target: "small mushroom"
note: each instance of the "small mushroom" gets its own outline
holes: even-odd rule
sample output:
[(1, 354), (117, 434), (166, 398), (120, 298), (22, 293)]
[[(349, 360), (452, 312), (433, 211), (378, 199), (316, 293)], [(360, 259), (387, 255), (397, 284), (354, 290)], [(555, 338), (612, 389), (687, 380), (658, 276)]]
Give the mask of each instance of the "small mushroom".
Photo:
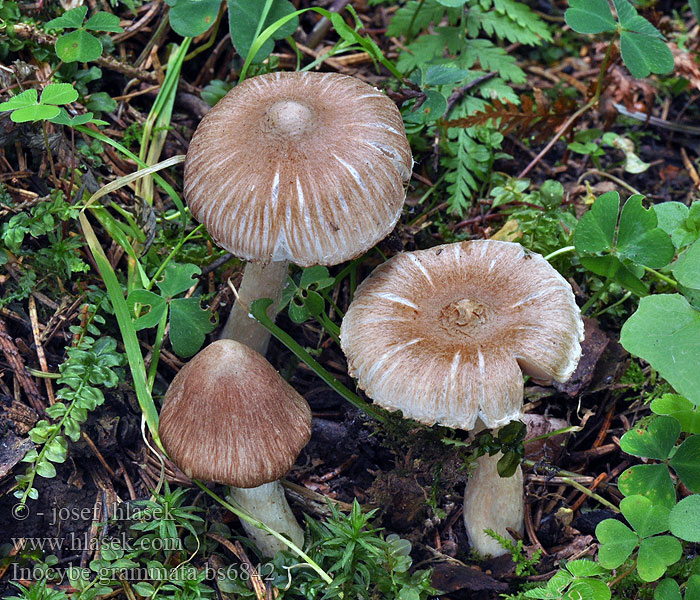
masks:
[[(367, 395), (389, 410), (402, 410), (405, 416), (430, 425), (437, 423), (466, 430), (500, 427), (522, 415), (524, 373), (542, 380), (566, 381), (572, 374), (580, 357), (584, 326), (569, 283), (539, 255), (526, 252), (519, 244), (487, 240), (478, 240), (440, 246), (426, 250), (399, 254), (377, 268), (358, 288), (341, 326), (341, 344), (348, 360), (349, 369)], [(507, 537), (507, 527), (520, 531), (523, 517), (522, 474), (519, 470), (511, 481), (498, 477), (496, 467), (497, 457), (482, 456), (465, 495), (465, 523), (472, 546), (482, 554), (502, 554), (500, 546), (482, 531), (488, 527)]]
[[(159, 433), (166, 451), (182, 471), (192, 478), (230, 485), (231, 495), (238, 504), (269, 527), (286, 535), (298, 546), (303, 545), (303, 532), (292, 513), (278, 479), (289, 471), (311, 436), (311, 413), (307, 403), (277, 372), (262, 355), (243, 344), (230, 340), (219, 340), (204, 348), (178, 372), (165, 395), (160, 417)], [(280, 541), (258, 528), (242, 521), (243, 527), (265, 556), (273, 556), (277, 550), (286, 548)]]
[(269, 297), (277, 302), (286, 281), (288, 260), (302, 266), (334, 265), (353, 258), (372, 247), (390, 232), (400, 216), (405, 196), (403, 182), (409, 179), (413, 163), (400, 112), (388, 97), (358, 79), (334, 73), (278, 72), (250, 78), (236, 86), (204, 117), (191, 140), (185, 164), (184, 193), (192, 215), (203, 224), (217, 243), (237, 256), (252, 262), (247, 265), (239, 293), (242, 302), (234, 307), (221, 336), (242, 341), (264, 354), (269, 337), (266, 331), (248, 316), (247, 304), (258, 298)]

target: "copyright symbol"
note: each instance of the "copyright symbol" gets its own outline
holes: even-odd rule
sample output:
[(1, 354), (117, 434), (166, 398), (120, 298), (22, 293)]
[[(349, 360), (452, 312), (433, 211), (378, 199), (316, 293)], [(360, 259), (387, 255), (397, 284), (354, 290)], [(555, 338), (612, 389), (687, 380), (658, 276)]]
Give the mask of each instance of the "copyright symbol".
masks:
[(15, 519), (20, 521), (25, 520), (29, 516), (29, 512), (28, 508), (25, 504), (19, 503), (12, 506), (12, 515)]

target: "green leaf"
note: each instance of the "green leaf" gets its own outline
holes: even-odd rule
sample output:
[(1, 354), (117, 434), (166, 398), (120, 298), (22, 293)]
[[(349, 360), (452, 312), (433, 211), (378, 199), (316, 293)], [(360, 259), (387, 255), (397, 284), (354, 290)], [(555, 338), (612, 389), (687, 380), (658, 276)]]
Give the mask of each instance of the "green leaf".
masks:
[(58, 115), (60, 111), (59, 107), (47, 105), (36, 105), (15, 110), (10, 116), (11, 120), (17, 123), (50, 119)]
[(314, 316), (318, 316), (324, 311), (325, 307), (325, 302), (322, 296), (314, 291), (310, 290), (306, 292), (306, 296), (304, 304), (310, 315)]
[(686, 299), (678, 294), (659, 294), (641, 299), (638, 310), (625, 322), (621, 332), (621, 343), (628, 352), (649, 362), (678, 392), (700, 407), (700, 371), (697, 367), (697, 358), (700, 354), (700, 312), (692, 308)]
[(87, 6), (82, 5), (66, 12), (61, 16), (52, 20), (51, 20), (44, 24), (44, 29), (57, 29), (80, 28), (82, 25), (88, 10)]
[[(591, 593), (592, 600), (610, 600), (612, 595), (610, 589), (605, 582), (599, 579), (587, 578), (578, 581), (584, 583)], [(572, 590), (574, 587), (572, 584)]]
[(12, 97), (7, 101), (0, 104), (0, 111), (7, 111), (36, 105), (38, 102), (38, 94), (36, 89), (32, 88), (24, 91)]
[(37, 464), (36, 471), (38, 475), (44, 478), (52, 478), (56, 476), (56, 469), (52, 463), (47, 460), (44, 460)]
[[(243, 0), (228, 0), (229, 12), (229, 26), (232, 42), (239, 55), (243, 58), (247, 57), (254, 40), (259, 21), (261, 20), (265, 2), (250, 2)], [(295, 17), (275, 31), (270, 39), (266, 40), (254, 57), (253, 62), (261, 62), (272, 52), (275, 40), (282, 39), (293, 34), (298, 26), (298, 17)], [(260, 30), (261, 32), (278, 20), (294, 12), (296, 8), (287, 0), (275, 0)]]
[(444, 6), (456, 8), (464, 6), (464, 4), (466, 4), (468, 0), (437, 0), (438, 3)]
[(292, 300), (289, 305), (288, 313), (291, 320), (298, 324), (304, 323), (309, 317), (309, 312), (305, 304), (298, 304), (296, 300)]
[(675, 251), (669, 235), (657, 226), (657, 217), (653, 209), (645, 209), (642, 204), (643, 196), (637, 194), (630, 197), (623, 207), (620, 217), (617, 245), (619, 256), (629, 259), (636, 263), (652, 268), (660, 268), (666, 266), (673, 258)]
[(78, 125), (82, 125), (92, 121), (94, 116), (92, 112), (89, 112), (81, 115), (77, 115), (74, 117), (70, 117), (65, 109), (61, 107), (59, 115), (50, 119), (51, 122), (56, 124), (74, 127)]
[(669, 518), (669, 524), (671, 533), (677, 537), (686, 541), (693, 542), (700, 542), (700, 495), (691, 495), (681, 500), (671, 511)]
[(689, 0), (689, 5), (692, 11), (695, 16), (696, 20), (700, 21), (700, 0)]
[(694, 435), (687, 438), (678, 448), (669, 463), (684, 484), (694, 493), (700, 493), (700, 435)]
[(700, 600), (700, 574), (692, 574), (688, 580), (686, 587), (685, 600)]
[(613, 0), (620, 24), (624, 30), (643, 34), (659, 38), (663, 37), (657, 29), (646, 19), (638, 14), (633, 5), (627, 0)]
[(216, 19), (222, 0), (167, 0), (170, 7), (169, 17), (171, 27), (175, 32), (184, 37), (195, 37), (205, 32), (212, 26)]
[(328, 270), (325, 266), (319, 266), (317, 265), (304, 269), (300, 278), (299, 287), (305, 289), (306, 289), (315, 284), (317, 286), (313, 289), (323, 289), (332, 285), (336, 281), (330, 277)]
[(201, 308), (199, 298), (181, 298), (170, 301), (170, 341), (175, 353), (182, 357), (189, 357), (198, 352), (205, 340), (206, 334), (210, 333), (217, 325), (210, 320), (210, 312)]
[(667, 415), (677, 419), (681, 425), (681, 431), (689, 433), (700, 433), (700, 410), (691, 402), (682, 396), (671, 394), (664, 394), (661, 398), (657, 398), (652, 401), (650, 407), (653, 413), (660, 415)]
[(96, 112), (111, 112), (117, 109), (117, 104), (115, 100), (105, 92), (98, 92), (91, 94), (85, 105), (89, 110)]
[(598, 558), (600, 565), (607, 569), (613, 569), (619, 567), (631, 554), (639, 542), (638, 536), (624, 524), (614, 519), (606, 519), (597, 525), (595, 533), (600, 543)]
[(68, 104), (77, 100), (78, 98), (78, 93), (70, 83), (50, 83), (43, 90), (40, 103), (45, 104), (59, 105)]
[(196, 265), (190, 264), (178, 264), (171, 261), (164, 270), (163, 279), (155, 283), (166, 298), (171, 298), (187, 290), (196, 283), (195, 277), (202, 272)]
[(84, 28), (90, 30), (119, 33), (123, 32), (123, 28), (119, 24), (120, 20), (118, 16), (105, 11), (100, 11), (96, 13), (85, 23)]
[(453, 84), (461, 82), (469, 75), (469, 71), (459, 68), (454, 65), (444, 64), (446, 65), (430, 65), (425, 72), (424, 85), (438, 85)]
[(578, 560), (573, 560), (566, 563), (566, 568), (570, 573), (576, 577), (589, 577), (607, 574), (607, 570), (603, 568), (597, 563), (591, 560), (583, 559), (576, 559)]
[(682, 600), (680, 588), (677, 582), (672, 579), (667, 578), (658, 583), (654, 591), (654, 600)]
[(689, 288), (700, 289), (700, 240), (697, 240), (679, 256), (672, 267), (672, 271), (677, 280), (680, 284)]
[(650, 73), (663, 74), (673, 71), (674, 65), (674, 58), (672, 52), (662, 40), (646, 35), (622, 31), (620, 38), (620, 46), (622, 58), (633, 77), (641, 79), (647, 77)]
[(648, 465), (636, 465), (623, 472), (618, 481), (620, 491), (627, 496), (642, 495), (650, 499), (653, 504), (671, 508), (675, 505), (676, 497), (675, 489), (667, 467), (663, 464), (650, 464)]
[[(126, 300), (127, 305), (131, 314), (135, 316), (135, 306), (140, 305), (143, 307), (140, 316), (134, 320), (134, 327), (137, 331), (148, 328), (156, 327), (161, 320), (165, 311), (167, 310), (167, 303), (164, 298), (146, 290), (139, 289), (131, 291)], [(148, 313), (143, 311), (144, 307), (149, 307)]]
[(633, 495), (623, 499), (620, 504), (621, 511), (634, 530), (640, 537), (645, 538), (665, 532), (669, 529), (668, 522), (670, 509), (664, 506), (654, 505), (647, 497), (640, 495)]
[(66, 439), (59, 435), (54, 438), (45, 448), (45, 457), (50, 461), (56, 463), (62, 463), (66, 460), (67, 452), (67, 444)]
[(55, 45), (56, 53), (60, 59), (67, 63), (76, 62), (89, 62), (98, 59), (102, 53), (102, 44), (97, 38), (83, 30), (78, 30), (61, 36), (57, 41)]
[(610, 251), (613, 247), (615, 231), (619, 212), (620, 198), (618, 192), (609, 192), (600, 196), (594, 203), (590, 210), (582, 216), (575, 231), (574, 240), (576, 251), (580, 254), (586, 254)]
[(667, 459), (680, 435), (680, 423), (675, 419), (671, 417), (660, 416), (653, 419), (646, 429), (638, 428), (633, 429), (624, 434), (620, 441), (620, 448), (629, 454), (637, 456), (662, 460)]
[(576, 32), (581, 33), (596, 34), (609, 31), (615, 31), (617, 27), (617, 23), (614, 19), (607, 0), (570, 0), (570, 7), (565, 13), (565, 21)]
[(637, 277), (628, 266), (624, 265), (617, 257), (610, 255), (605, 256), (580, 256), (580, 262), (585, 268), (597, 274), (615, 281), (638, 296), (645, 296), (649, 293), (646, 284)]
[(645, 539), (641, 542), (637, 560), (637, 570), (639, 575), (642, 580), (648, 582), (655, 581), (661, 577), (666, 571), (667, 567), (677, 562), (682, 557), (682, 546), (678, 539), (667, 535), (662, 536), (657, 536)]
[(700, 238), (700, 232), (689, 219), (690, 211), (688, 207), (680, 202), (673, 201), (669, 201), (655, 205), (654, 209), (657, 215), (658, 221), (658, 226), (671, 235), (672, 241), (676, 248), (680, 249), (690, 244)]
[(445, 112), (447, 108), (447, 101), (443, 94), (434, 90), (425, 90), (426, 99), (419, 107), (404, 115), (405, 121), (413, 123), (431, 123), (437, 121)]

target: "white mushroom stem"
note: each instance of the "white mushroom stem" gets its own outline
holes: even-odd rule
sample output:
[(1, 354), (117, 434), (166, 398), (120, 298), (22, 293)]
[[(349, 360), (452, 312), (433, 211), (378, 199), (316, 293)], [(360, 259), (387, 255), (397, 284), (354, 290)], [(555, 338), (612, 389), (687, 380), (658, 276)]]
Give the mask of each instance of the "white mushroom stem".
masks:
[(491, 529), (503, 537), (512, 539), (506, 528), (522, 533), (524, 512), (523, 485), (523, 477), (520, 465), (513, 476), (505, 478), (500, 477), (497, 470), (497, 463), (502, 455), (499, 453), (493, 456), (484, 455), (477, 459), (477, 465), (474, 474), (467, 483), (464, 499), (464, 521), (469, 541), (473, 549), (482, 555), (499, 556), (507, 552), (495, 539), (484, 533), (484, 529)]
[[(264, 265), (247, 262), (241, 284), (238, 290), (238, 296), (219, 338), (237, 340), (265, 356), (270, 338), (270, 333), (249, 314), (250, 303), (259, 298), (271, 298), (273, 303), (268, 310), (268, 316), (274, 320), (288, 273), (288, 261), (274, 261)], [(275, 481), (253, 488), (238, 488), (229, 486), (231, 497), (252, 516), (261, 521), (267, 526), (291, 539), (297, 546), (302, 547), (304, 535), (288, 504), (279, 481)], [(264, 556), (272, 557), (277, 551), (288, 549), (281, 541), (247, 521), (240, 521), (248, 537), (252, 539)]]
[(281, 296), (286, 283), (288, 270), (288, 261), (274, 261), (264, 265), (253, 263), (248, 263), (245, 268), (243, 278), (238, 291), (239, 298), (234, 305), (220, 335), (220, 339), (231, 339), (245, 344), (265, 356), (270, 336), (269, 332), (249, 314), (250, 303), (257, 299), (266, 298), (272, 299), (273, 303), (268, 310), (268, 316), (274, 320)]
[[(230, 487), (230, 494), (234, 501), (250, 514), (261, 521), (270, 528), (286, 536), (299, 547), (303, 547), (304, 537), (303, 531), (297, 522), (288, 504), (282, 487), (278, 480), (253, 488), (242, 488)], [(281, 550), (285, 550), (289, 548), (279, 540), (261, 529), (241, 519), (242, 525), (248, 536), (265, 557), (271, 557)]]

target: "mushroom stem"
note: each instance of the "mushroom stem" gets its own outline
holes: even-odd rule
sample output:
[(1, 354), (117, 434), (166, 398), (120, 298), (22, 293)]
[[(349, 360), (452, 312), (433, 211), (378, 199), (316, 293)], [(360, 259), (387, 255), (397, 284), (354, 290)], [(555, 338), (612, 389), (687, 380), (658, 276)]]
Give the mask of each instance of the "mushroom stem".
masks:
[(477, 466), (474, 474), (467, 483), (464, 499), (464, 520), (469, 541), (473, 549), (483, 555), (499, 556), (508, 552), (493, 538), (484, 533), (484, 529), (491, 529), (503, 537), (512, 539), (506, 528), (522, 533), (524, 510), (523, 487), (523, 477), (520, 465), (513, 476), (505, 478), (500, 477), (497, 470), (497, 463), (502, 455), (500, 453), (493, 456), (483, 455), (477, 459)]
[(254, 263), (247, 263), (238, 293), (238, 297), (222, 330), (220, 339), (232, 339), (242, 343), (255, 350), (265, 356), (270, 336), (267, 330), (249, 315), (249, 306), (252, 301), (262, 298), (271, 298), (273, 303), (268, 310), (268, 315), (273, 320), (287, 279), (288, 261), (274, 261), (265, 265)]
[[(242, 488), (230, 487), (230, 494), (234, 501), (249, 513), (272, 529), (286, 536), (299, 547), (303, 547), (304, 537), (303, 531), (297, 522), (285, 498), (284, 491), (278, 480), (253, 488)], [(241, 523), (249, 538), (253, 541), (264, 556), (272, 558), (278, 551), (289, 549), (282, 542), (263, 530), (241, 519)]]

